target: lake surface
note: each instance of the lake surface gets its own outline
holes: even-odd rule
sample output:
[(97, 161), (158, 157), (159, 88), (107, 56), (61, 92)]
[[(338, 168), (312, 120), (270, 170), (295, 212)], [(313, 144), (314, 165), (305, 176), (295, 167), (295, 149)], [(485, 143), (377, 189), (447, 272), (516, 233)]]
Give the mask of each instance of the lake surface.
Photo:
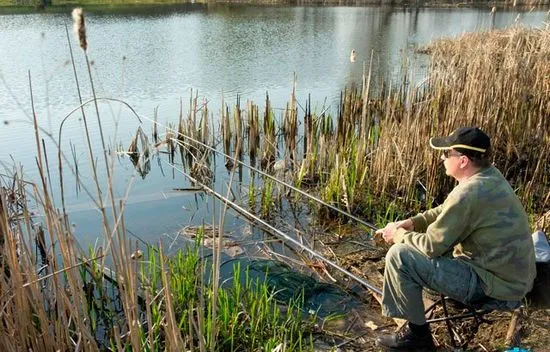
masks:
[[(542, 26), (547, 17), (546, 11), (499, 11), (490, 16), (490, 9), (421, 9), (378, 7), (268, 7), (209, 5), (161, 8), (134, 8), (112, 12), (104, 11), (87, 14), (88, 48), (97, 96), (122, 99), (134, 108), (144, 121), (142, 127), (147, 134), (151, 134), (153, 113), (156, 108), (158, 120), (163, 125), (177, 122), (181, 98), (185, 117), (191, 90), (198, 92), (199, 103), (207, 101), (216, 128), (222, 98), (234, 105), (238, 94), (243, 104), (250, 99), (262, 105), (268, 91), (277, 116), (290, 97), (295, 74), (298, 100), (303, 104), (309, 93), (317, 112), (325, 107), (335, 113), (340, 91), (354, 82), (360, 82), (364, 62), (368, 61), (372, 52), (374, 77), (396, 79), (408, 57), (414, 81), (423, 79), (428, 62), (426, 57), (414, 54), (414, 49), (440, 37), (456, 36), (465, 32), (506, 27), (518, 23), (528, 26)], [(84, 58), (73, 37), (70, 13), (0, 14), (0, 122), (0, 160), (3, 173), (12, 170), (13, 159), (22, 165), (26, 177), (38, 181), (35, 163), (36, 148), (31, 122), (32, 113), (29, 80), (30, 71), (35, 110), (40, 126), (57, 140), (61, 120), (79, 104), (65, 28), (69, 27), (71, 42), (84, 101), (92, 96)], [(128, 188), (129, 196), (125, 216), (126, 227), (149, 243), (186, 225), (212, 222), (212, 206), (209, 199), (193, 193), (174, 192), (174, 188), (189, 187), (187, 180), (160, 160), (161, 169), (154, 160), (151, 172), (144, 180), (137, 176), (127, 157), (116, 161), (116, 197), (124, 197)], [(81, 243), (94, 243), (99, 232), (98, 213), (82, 190), (77, 196), (75, 177), (66, 172), (66, 200)], [(123, 104), (102, 102), (99, 107), (107, 145), (114, 149), (119, 145), (126, 148), (140, 123)], [(61, 142), (68, 159), (78, 161), (82, 183), (90, 185), (91, 178), (82, 121), (76, 113), (64, 124)], [(59, 196), (55, 146), (44, 135), (55, 196)], [(90, 105), (86, 109), (99, 165), (103, 165), (102, 155), (98, 151), (100, 141), (94, 107)], [(229, 177), (221, 159), (216, 166), (216, 189), (223, 190)], [(231, 231), (243, 233), (247, 225), (237, 218), (230, 216), (226, 225)], [(352, 48), (357, 52), (356, 62), (349, 62)], [(246, 184), (239, 185), (241, 192), (246, 193)]]

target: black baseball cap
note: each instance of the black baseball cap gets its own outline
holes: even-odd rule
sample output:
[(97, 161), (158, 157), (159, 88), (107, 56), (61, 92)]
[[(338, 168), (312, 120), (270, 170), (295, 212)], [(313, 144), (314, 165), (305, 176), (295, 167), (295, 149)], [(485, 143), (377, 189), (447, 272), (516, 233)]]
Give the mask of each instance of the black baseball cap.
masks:
[(430, 146), (437, 150), (445, 150), (454, 149), (460, 152), (467, 154), (472, 152), (476, 152), (482, 154), (488, 151), (490, 147), (490, 138), (482, 131), (476, 127), (461, 127), (452, 132), (449, 136), (443, 137), (434, 137), (430, 139)]

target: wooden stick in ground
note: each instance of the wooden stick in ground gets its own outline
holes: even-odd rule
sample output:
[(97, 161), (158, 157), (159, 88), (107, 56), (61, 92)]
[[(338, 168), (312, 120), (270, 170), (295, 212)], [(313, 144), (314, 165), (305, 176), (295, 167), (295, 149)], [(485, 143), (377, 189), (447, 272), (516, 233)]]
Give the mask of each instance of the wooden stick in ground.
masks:
[(506, 335), (505, 344), (506, 347), (510, 347), (519, 346), (520, 341), (520, 337), (521, 323), (523, 315), (523, 308), (521, 307), (513, 311), (511, 319), (508, 330)]

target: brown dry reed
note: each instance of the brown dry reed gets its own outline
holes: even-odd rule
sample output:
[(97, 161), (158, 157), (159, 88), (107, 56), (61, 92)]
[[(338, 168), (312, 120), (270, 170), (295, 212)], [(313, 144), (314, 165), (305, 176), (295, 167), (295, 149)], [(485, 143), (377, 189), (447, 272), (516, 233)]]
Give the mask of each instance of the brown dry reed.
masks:
[[(352, 87), (342, 92), (338, 114), (334, 117), (326, 114), (312, 112), (308, 101), (302, 118), (298, 119), (294, 89), (289, 103), (284, 112), (282, 126), (277, 127), (268, 98), (263, 116), (263, 134), (260, 145), (262, 166), (272, 165), (278, 149), (285, 159), (293, 160), (296, 150), (302, 148), (303, 158), (292, 163), (299, 166), (293, 173), (296, 184), (317, 185), (324, 200), (340, 205), (349, 211), (373, 216), (392, 203), (405, 212), (428, 208), (442, 201), (455, 182), (444, 174), (439, 154), (429, 148), (428, 139), (435, 135), (444, 135), (461, 126), (479, 126), (491, 136), (493, 145), (492, 160), (511, 183), (530, 213), (541, 214), (549, 210), (550, 200), (550, 28), (528, 29), (517, 26), (509, 29), (462, 35), (461, 38), (440, 40), (423, 49), (431, 58), (428, 76), (418, 84), (412, 85), (406, 73), (398, 84), (383, 81), (372, 82), (371, 68), (365, 71), (360, 89)], [(297, 145), (297, 126), (303, 126), (303, 145)], [(283, 135), (283, 145), (278, 144), (275, 137), (279, 129)], [(248, 129), (257, 128), (249, 122)]]
[(387, 99), (387, 104), (381, 106), (380, 137), (371, 162), (373, 171), (385, 175), (378, 178), (375, 187), (384, 190), (390, 190), (397, 195), (406, 195), (408, 199), (416, 199), (413, 193), (421, 183), (426, 190), (427, 201), (440, 200), (452, 185), (452, 181), (442, 173), (439, 156), (426, 146), (430, 136), (447, 134), (459, 126), (478, 126), (488, 133), (492, 140), (494, 162), (510, 182), (527, 207), (539, 214), (548, 209), (550, 144), (550, 27), (540, 29), (528, 29), (520, 27), (464, 35), (456, 40), (441, 40), (427, 47), (432, 61), (427, 85), (411, 91), (406, 100), (392, 98), (392, 92)]

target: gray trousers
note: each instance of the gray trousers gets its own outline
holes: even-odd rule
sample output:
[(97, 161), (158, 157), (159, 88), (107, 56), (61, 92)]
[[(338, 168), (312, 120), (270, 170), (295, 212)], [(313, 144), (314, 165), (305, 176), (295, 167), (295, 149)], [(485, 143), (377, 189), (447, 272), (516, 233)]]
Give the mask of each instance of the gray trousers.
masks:
[(386, 258), (382, 305), (383, 312), (386, 316), (405, 319), (415, 324), (421, 325), (426, 322), (422, 297), (422, 292), (424, 288), (437, 292), (463, 303), (477, 302), (486, 298), (481, 282), (474, 270), (463, 261), (449, 257), (440, 257), (432, 259), (407, 244), (393, 244), (387, 253)]

